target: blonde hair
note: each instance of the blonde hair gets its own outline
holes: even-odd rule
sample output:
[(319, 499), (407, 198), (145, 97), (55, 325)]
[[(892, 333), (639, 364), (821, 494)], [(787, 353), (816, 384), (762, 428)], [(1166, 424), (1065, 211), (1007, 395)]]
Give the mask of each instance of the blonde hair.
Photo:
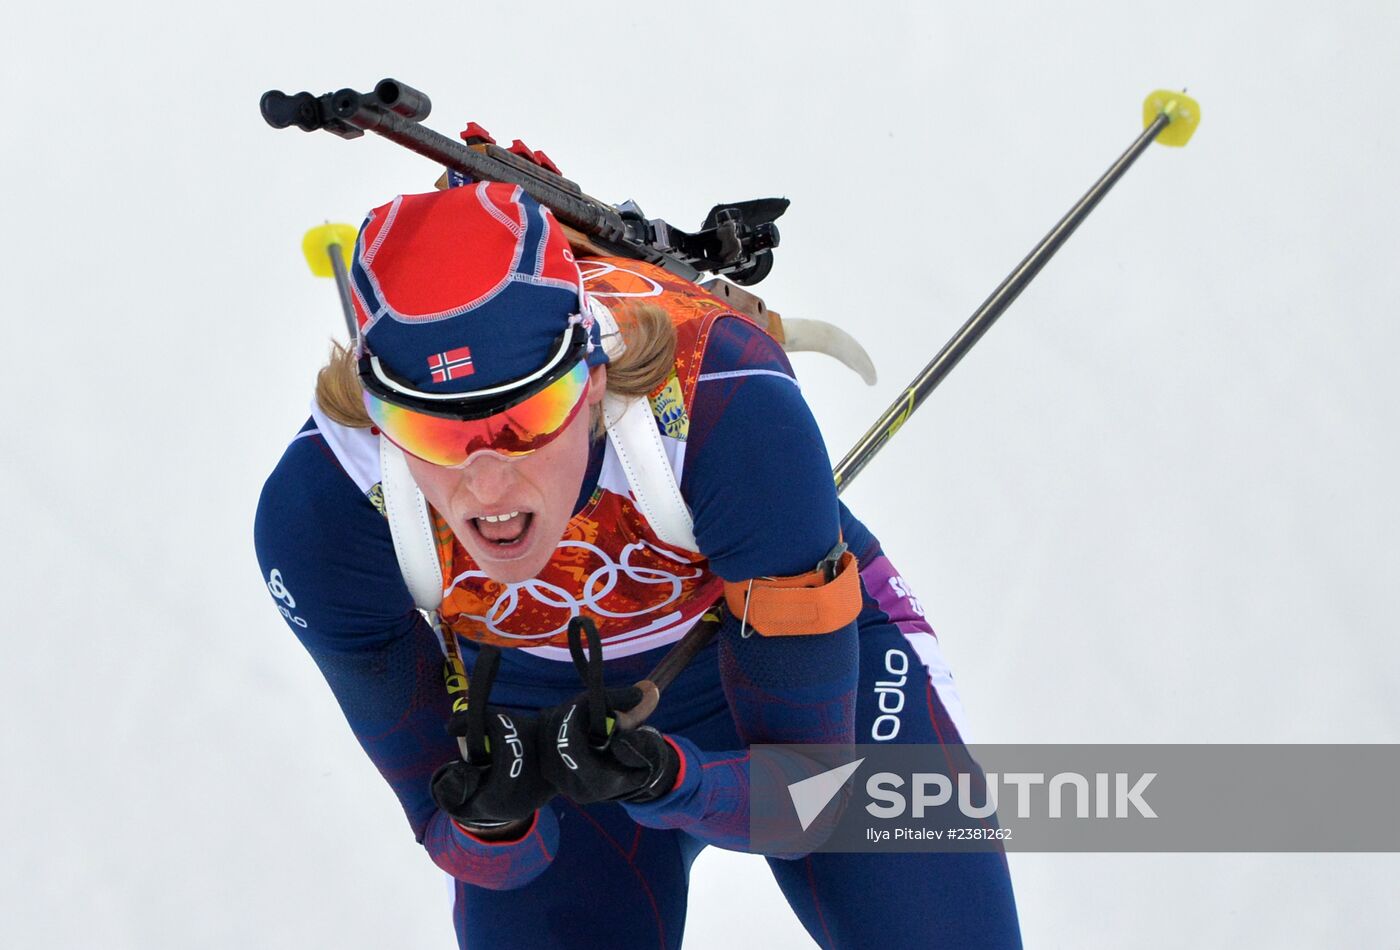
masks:
[[(614, 310), (626, 351), (608, 363), (606, 388), (609, 393), (626, 397), (644, 396), (660, 388), (670, 375), (675, 358), (676, 336), (674, 325), (666, 312), (655, 304), (631, 304)], [(343, 425), (355, 428), (370, 428), (373, 424), (365, 410), (355, 357), (352, 349), (335, 342), (327, 362), (318, 372), (315, 391), (316, 402), (327, 417)], [(593, 406), (590, 427), (593, 438), (600, 437), (604, 430), (601, 403)]]

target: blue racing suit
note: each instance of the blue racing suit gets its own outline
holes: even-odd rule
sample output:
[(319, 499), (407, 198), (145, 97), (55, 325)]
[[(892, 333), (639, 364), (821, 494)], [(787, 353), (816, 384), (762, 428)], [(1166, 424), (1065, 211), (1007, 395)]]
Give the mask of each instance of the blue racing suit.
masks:
[[(806, 572), (829, 551), (838, 532), (857, 556), (865, 603), (848, 637), (740, 638), (733, 620), (670, 686), (649, 722), (672, 739), (683, 755), (678, 787), (652, 803), (577, 805), (557, 795), (518, 840), (494, 843), (475, 838), (437, 809), (429, 792), (430, 775), (459, 752), (444, 727), (449, 715), (440, 641), (414, 605), (400, 573), (388, 526), (376, 503), (377, 485), (339, 427), (316, 411), (291, 442), (263, 489), (255, 523), (255, 543), (264, 578), (285, 620), (318, 664), (362, 746), (399, 798), (411, 827), (434, 861), (455, 879), (454, 922), (461, 947), (679, 947), (684, 926), (689, 867), (706, 844), (742, 851), (748, 849), (748, 744), (761, 741), (960, 743), (962, 711), (932, 629), (873, 535), (835, 498), (825, 446), (778, 344), (746, 320), (724, 319), (712, 328), (695, 379), (681, 487), (708, 569), (728, 580)], [(1008, 872), (1003, 854), (816, 854), (767, 859), (776, 880), (807, 931), (821, 947), (1019, 947), (1019, 931)], [(566, 701), (582, 688), (572, 664), (542, 651), (505, 649), (490, 700), (496, 705), (528, 713)], [(628, 686), (649, 672), (670, 644), (604, 652), (607, 686)], [(596, 500), (606, 452), (596, 441), (575, 511)], [(468, 668), (478, 647), (459, 639)]]

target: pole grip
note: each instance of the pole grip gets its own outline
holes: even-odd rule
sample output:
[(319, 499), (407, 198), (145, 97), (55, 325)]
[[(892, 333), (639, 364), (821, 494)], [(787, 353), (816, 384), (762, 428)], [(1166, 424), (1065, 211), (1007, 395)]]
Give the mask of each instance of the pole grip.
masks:
[(704, 647), (712, 641), (724, 621), (725, 609), (721, 600), (710, 609), (660, 661), (649, 675), (635, 684), (642, 692), (643, 698), (636, 706), (615, 716), (619, 728), (632, 729), (642, 724), (656, 708), (661, 694)]

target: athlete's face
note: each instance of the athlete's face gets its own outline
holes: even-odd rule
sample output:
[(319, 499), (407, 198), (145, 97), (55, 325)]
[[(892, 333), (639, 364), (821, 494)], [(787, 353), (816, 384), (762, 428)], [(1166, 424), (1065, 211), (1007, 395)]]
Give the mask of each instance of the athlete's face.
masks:
[[(520, 582), (536, 576), (545, 566), (562, 537), (580, 492), (589, 457), (589, 429), (592, 410), (605, 396), (606, 368), (600, 365), (591, 371), (586, 405), (555, 440), (527, 456), (511, 459), (487, 451), (479, 452), (459, 468), (444, 468), (407, 455), (408, 467), (428, 502), (449, 524), (467, 552), (490, 578), (503, 583)], [(505, 520), (485, 520), (508, 516)]]

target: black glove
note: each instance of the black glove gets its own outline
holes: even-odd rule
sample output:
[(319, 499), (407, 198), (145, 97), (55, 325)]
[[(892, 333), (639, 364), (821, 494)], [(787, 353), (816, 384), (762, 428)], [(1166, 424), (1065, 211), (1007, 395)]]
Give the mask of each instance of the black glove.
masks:
[[(657, 730), (648, 726), (627, 730), (616, 729), (612, 714), (632, 709), (643, 697), (637, 687), (604, 688), (600, 637), (591, 619), (576, 616), (568, 626), (570, 653), (586, 689), (570, 702), (540, 712), (539, 737), (543, 775), (558, 791), (580, 805), (600, 801), (648, 802), (670, 792), (680, 767), (680, 757)], [(588, 651), (584, 651), (583, 638), (588, 639)]]
[(466, 711), (454, 714), (448, 725), (448, 733), (458, 737), (464, 757), (441, 766), (431, 778), (431, 793), (438, 807), (472, 830), (492, 831), (526, 819), (557, 793), (540, 771), (538, 718), (534, 716), (513, 713), (486, 703), (499, 659), (498, 649), (484, 646), (473, 669)]
[(648, 802), (670, 792), (680, 767), (680, 757), (659, 731), (647, 725), (629, 731), (614, 728), (611, 713), (630, 709), (641, 700), (641, 692), (635, 686), (598, 692), (586, 691), (570, 702), (543, 711), (540, 716), (540, 748), (544, 778), (562, 794), (579, 804), (608, 801)]

